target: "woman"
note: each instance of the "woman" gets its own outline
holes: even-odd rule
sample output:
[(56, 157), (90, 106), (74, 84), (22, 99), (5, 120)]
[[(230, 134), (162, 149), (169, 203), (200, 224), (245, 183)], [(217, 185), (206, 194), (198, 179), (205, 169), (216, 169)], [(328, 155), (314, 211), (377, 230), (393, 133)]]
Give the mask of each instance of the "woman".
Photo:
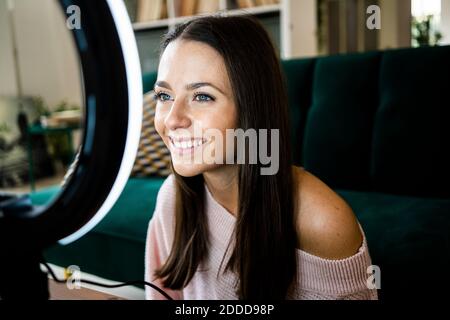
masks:
[[(155, 213), (149, 224), (146, 252), (146, 280), (157, 285), (175, 299), (377, 299), (376, 290), (367, 289), (367, 268), (371, 263), (364, 234), (350, 207), (336, 194), (317, 178), (303, 169), (292, 166), (287, 95), (279, 61), (268, 35), (257, 21), (249, 17), (203, 17), (179, 26), (167, 35), (163, 41), (155, 93), (156, 105), (155, 126), (171, 153), (173, 171), (159, 191)], [(277, 130), (277, 135), (270, 135), (267, 144), (272, 153), (280, 150), (276, 174), (264, 175), (260, 172), (264, 165), (260, 158), (251, 164), (251, 155), (244, 156), (244, 163), (236, 161), (239, 151), (250, 151), (251, 145), (236, 143), (237, 138), (230, 138), (225, 134), (229, 129), (256, 130)], [(163, 295), (150, 288), (146, 293), (147, 299), (163, 299)]]

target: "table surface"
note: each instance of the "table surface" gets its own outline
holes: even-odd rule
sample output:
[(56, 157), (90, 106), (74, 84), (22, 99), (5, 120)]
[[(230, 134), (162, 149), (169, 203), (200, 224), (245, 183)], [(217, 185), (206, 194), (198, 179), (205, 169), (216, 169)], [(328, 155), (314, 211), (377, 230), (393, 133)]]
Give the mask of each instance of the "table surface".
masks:
[(49, 283), (50, 299), (53, 300), (125, 300), (125, 299), (102, 292), (97, 291), (90, 289), (85, 288), (77, 289), (73, 289), (71, 290), (67, 288), (66, 284), (62, 283), (57, 283), (53, 280), (49, 278)]

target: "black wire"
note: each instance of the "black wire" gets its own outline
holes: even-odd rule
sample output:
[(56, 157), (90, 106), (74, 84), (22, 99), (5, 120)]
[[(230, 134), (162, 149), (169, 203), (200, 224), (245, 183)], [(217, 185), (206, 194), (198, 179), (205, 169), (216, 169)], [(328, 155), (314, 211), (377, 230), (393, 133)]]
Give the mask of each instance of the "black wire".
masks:
[[(107, 288), (117, 288), (127, 286), (137, 285), (141, 284), (148, 286), (157, 291), (169, 300), (174, 300), (170, 296), (157, 286), (153, 284), (146, 281), (138, 280), (133, 281), (129, 281), (122, 283), (112, 285), (104, 284), (93, 281), (80, 279), (80, 282)], [(43, 261), (42, 263), (46, 268), (55, 282), (60, 283), (67, 283), (67, 280), (58, 279), (55, 274), (51, 267), (49, 266), (47, 262)]]

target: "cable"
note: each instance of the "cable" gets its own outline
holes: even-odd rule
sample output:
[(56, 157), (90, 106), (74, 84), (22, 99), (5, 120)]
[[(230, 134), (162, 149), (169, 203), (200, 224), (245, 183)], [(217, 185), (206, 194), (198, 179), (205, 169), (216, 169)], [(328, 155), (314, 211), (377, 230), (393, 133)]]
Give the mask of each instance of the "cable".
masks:
[[(174, 300), (170, 296), (157, 286), (153, 284), (146, 281), (139, 280), (126, 282), (112, 285), (104, 284), (93, 281), (80, 279), (80, 282), (107, 288), (117, 288), (121, 287), (128, 286), (143, 284), (150, 287), (155, 290), (157, 291), (169, 300)], [(58, 279), (55, 274), (51, 267), (50, 267), (46, 261), (43, 261), (42, 263), (48, 271), (55, 282), (60, 283), (67, 283), (67, 279)]]

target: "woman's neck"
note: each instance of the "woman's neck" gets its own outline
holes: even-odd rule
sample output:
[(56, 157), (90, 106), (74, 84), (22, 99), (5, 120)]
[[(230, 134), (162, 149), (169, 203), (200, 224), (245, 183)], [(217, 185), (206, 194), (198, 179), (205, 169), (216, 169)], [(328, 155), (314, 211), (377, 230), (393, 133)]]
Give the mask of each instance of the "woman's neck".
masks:
[(224, 165), (219, 168), (203, 173), (204, 180), (211, 194), (217, 202), (233, 215), (236, 217), (238, 209), (238, 165)]

